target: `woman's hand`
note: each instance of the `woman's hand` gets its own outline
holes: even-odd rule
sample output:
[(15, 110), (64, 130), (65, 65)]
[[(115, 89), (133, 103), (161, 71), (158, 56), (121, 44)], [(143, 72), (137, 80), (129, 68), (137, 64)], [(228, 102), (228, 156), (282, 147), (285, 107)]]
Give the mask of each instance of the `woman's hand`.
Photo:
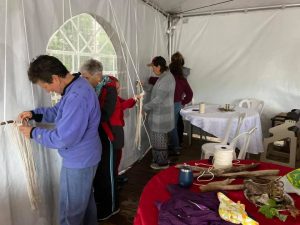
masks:
[(143, 97), (145, 93), (143, 91), (141, 94), (133, 96), (135, 97), (133, 98), (137, 101), (138, 100), (141, 100), (139, 99)]
[(32, 112), (30, 111), (25, 111), (21, 113), (20, 113), (18, 117), (18, 120), (22, 121), (32, 119)]
[(144, 83), (143, 82), (139, 80), (140, 81), (136, 81), (136, 85), (144, 86)]
[(26, 125), (22, 125), (18, 127), (20, 128), (19, 129), (22, 134), (27, 138), (30, 138), (31, 129), (32, 131), (33, 127), (31, 126)]

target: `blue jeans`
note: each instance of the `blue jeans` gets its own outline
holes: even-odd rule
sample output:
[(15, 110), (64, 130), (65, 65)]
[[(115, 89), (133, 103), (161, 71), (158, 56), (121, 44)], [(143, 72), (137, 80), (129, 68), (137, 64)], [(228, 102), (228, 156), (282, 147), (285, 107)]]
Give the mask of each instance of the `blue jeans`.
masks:
[(68, 168), (62, 167), (60, 177), (60, 225), (97, 225), (97, 214), (92, 185), (95, 174), (97, 167), (97, 165), (91, 167), (85, 168)]
[(174, 102), (174, 111), (175, 127), (169, 134), (170, 139), (169, 148), (176, 151), (178, 150), (180, 146), (179, 145), (179, 139), (177, 130), (177, 126), (180, 110), (182, 109), (182, 105), (181, 102)]

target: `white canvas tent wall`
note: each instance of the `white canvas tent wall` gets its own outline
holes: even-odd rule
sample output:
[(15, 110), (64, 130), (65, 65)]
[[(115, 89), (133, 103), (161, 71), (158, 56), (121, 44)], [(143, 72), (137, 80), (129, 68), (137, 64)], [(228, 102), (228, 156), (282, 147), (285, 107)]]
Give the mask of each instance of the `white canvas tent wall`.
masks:
[(230, 0), (226, 1), (216, 0), (204, 0), (200, 1), (184, 0), (175, 0), (171, 2), (164, 0), (152, 0), (163, 9), (173, 14), (174, 19), (170, 29), (173, 33), (171, 52), (180, 51), (185, 56), (186, 66), (191, 68), (191, 75), (188, 79), (194, 92), (194, 102), (203, 102), (222, 104), (234, 102), (239, 99), (251, 97), (260, 99), (265, 102), (265, 108), (262, 117), (262, 124), (265, 134), (270, 125), (270, 118), (280, 112), (285, 112), (295, 108), (299, 108), (300, 86), (300, 34), (299, 30), (300, 24), (300, 0), (288, 0), (284, 1), (278, 0)]
[[(0, 82), (1, 86), (0, 103), (0, 121), (15, 119), (19, 112), (32, 109), (38, 106), (50, 105), (50, 97), (35, 85), (31, 85), (28, 80), (26, 72), (30, 60), (40, 54), (44, 54), (51, 35), (67, 20), (71, 17), (83, 13), (90, 13), (106, 29), (109, 34), (115, 32), (112, 40), (118, 56), (118, 69), (119, 75), (130, 76), (133, 81), (137, 80), (136, 70), (143, 81), (152, 72), (145, 65), (156, 55), (167, 57), (167, 38), (166, 34), (167, 18), (155, 9), (139, 0), (128, 0), (124, 1), (104, 0), (100, 1), (92, 0), (83, 1), (79, 0), (66, 1), (58, 0), (47, 1), (43, 0), (34, 1), (12, 0), (0, 0), (0, 26), (2, 30), (0, 37)], [(0, 126), (1, 137), (0, 142), (0, 172), (1, 176), (0, 187), (0, 224), (7, 225), (30, 224), (48, 225), (57, 223), (57, 192), (59, 177), (60, 162), (56, 151), (43, 149), (33, 143), (35, 153), (34, 158), (37, 164), (38, 180), (42, 197), (38, 211), (31, 210), (27, 194), (25, 172), (16, 145), (11, 139), (10, 126)], [(125, 114), (126, 119), (125, 136), (126, 144), (123, 153), (124, 157), (122, 167), (126, 168), (141, 157), (149, 147), (149, 143), (143, 131), (142, 149), (138, 150), (134, 145), (135, 123), (135, 109)], [(133, 96), (128, 78), (127, 83), (123, 84), (128, 89), (123, 97), (127, 98)]]
[(175, 48), (183, 53), (186, 57), (187, 65), (192, 68), (189, 80), (194, 91), (195, 102), (209, 102), (222, 104), (234, 102), (235, 100), (249, 97), (260, 99), (266, 102), (262, 118), (264, 128), (269, 127), (271, 117), (278, 113), (300, 107), (299, 99), (300, 93), (299, 61), (300, 57), (300, 33), (298, 28), (300, 24), (300, 8), (273, 9), (272, 10), (211, 15), (198, 17), (191, 17), (187, 20), (181, 19), (177, 25), (178, 29), (175, 36)]
[[(178, 13), (180, 20), (174, 24), (173, 47), (170, 52), (180, 50), (185, 57), (187, 66), (192, 69), (189, 79), (195, 94), (195, 102), (204, 101), (223, 104), (244, 97), (256, 97), (266, 102), (266, 108), (263, 115), (265, 122), (275, 113), (293, 108), (300, 108), (298, 103), (300, 80), (298, 75), (300, 71), (299, 63), (300, 45), (299, 19), (300, 7), (289, 8), (283, 6), (290, 4), (300, 4), (300, 0), (230, 0), (226, 1), (216, 0), (151, 0), (142, 0), (148, 4), (152, 2), (164, 11)], [(0, 103), (0, 121), (14, 119), (20, 111), (43, 105), (49, 104), (49, 96), (45, 95), (39, 88), (29, 83), (26, 73), (29, 61), (34, 57), (45, 52), (49, 38), (68, 18), (83, 13), (91, 13), (103, 26), (107, 25), (108, 32), (120, 30), (121, 45), (118, 38), (113, 40), (119, 57), (119, 72), (135, 77), (135, 67), (144, 81), (151, 71), (144, 66), (155, 55), (167, 56), (167, 18), (140, 0), (85, 0), (56, 0), (48, 1), (0, 0), (0, 26), (2, 30), (0, 37), (0, 82), (1, 86)], [(0, 171), (1, 175), (0, 188), (0, 224), (10, 225), (15, 224), (56, 224), (56, 199), (58, 183), (59, 162), (55, 151), (47, 151), (35, 145), (35, 157), (38, 169), (38, 178), (42, 195), (42, 204), (37, 212), (31, 211), (27, 195), (24, 169), (15, 145), (11, 141), (8, 127), (0, 126)], [(141, 152), (133, 147), (134, 113), (127, 113), (126, 118), (126, 139), (124, 168), (139, 158), (148, 146), (144, 136), (144, 145)], [(244, 9), (240, 12), (216, 14), (212, 11)], [(263, 10), (275, 5), (277, 9)], [(248, 8), (262, 8), (253, 12)], [(128, 97), (133, 94), (128, 87)], [(123, 57), (122, 46), (126, 57)], [(198, 13), (207, 13), (204, 16)], [(112, 9), (116, 10), (114, 15)], [(131, 54), (134, 64), (130, 58)]]

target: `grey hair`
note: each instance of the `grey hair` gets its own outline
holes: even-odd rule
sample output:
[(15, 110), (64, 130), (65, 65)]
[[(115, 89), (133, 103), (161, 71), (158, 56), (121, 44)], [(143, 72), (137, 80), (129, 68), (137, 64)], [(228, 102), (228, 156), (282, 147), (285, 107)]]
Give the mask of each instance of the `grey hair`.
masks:
[(101, 62), (97, 60), (93, 59), (88, 59), (90, 60), (85, 61), (81, 67), (80, 66), (80, 71), (82, 72), (86, 71), (92, 74), (97, 74), (95, 73), (102, 72), (103, 70), (103, 66)]

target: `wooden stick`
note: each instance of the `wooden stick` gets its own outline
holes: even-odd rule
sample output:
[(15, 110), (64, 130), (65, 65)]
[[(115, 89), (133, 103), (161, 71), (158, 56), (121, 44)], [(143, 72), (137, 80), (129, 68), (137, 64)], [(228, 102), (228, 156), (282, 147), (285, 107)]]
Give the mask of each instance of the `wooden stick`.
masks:
[[(279, 170), (264, 170), (250, 171), (232, 172), (234, 173), (215, 174), (212, 169), (212, 171), (209, 172), (212, 172), (214, 175), (214, 177), (226, 177), (230, 178), (241, 177), (251, 177), (268, 176), (276, 176), (279, 174)], [(212, 177), (212, 174), (207, 172), (206, 171), (203, 175), (203, 172), (199, 172), (201, 173), (194, 173), (193, 176), (196, 177), (200, 176), (204, 178), (208, 178)]]
[(1, 122), (0, 125), (5, 125), (10, 123), (14, 123), (16, 121), (12, 120), (8, 120), (8, 121)]
[(205, 186), (201, 186), (200, 188), (201, 192), (219, 191), (238, 190), (242, 190), (244, 189), (244, 185), (242, 184), (238, 185), (217, 185), (211, 186), (213, 185)]
[(229, 173), (222, 174), (218, 177), (251, 177), (268, 176), (274, 176), (279, 174), (279, 170), (259, 170), (257, 171), (243, 171), (241, 172)]
[(244, 171), (246, 170), (255, 168), (259, 166), (261, 164), (259, 163), (252, 163), (250, 164), (238, 166), (234, 166), (230, 168), (222, 169), (216, 169), (215, 171), (220, 174), (224, 173), (233, 172)]
[(235, 179), (230, 179), (228, 178), (222, 181), (217, 181), (211, 182), (205, 185), (205, 186), (212, 185), (227, 185), (232, 183)]
[(216, 191), (231, 190), (242, 190), (244, 189), (244, 185), (243, 184), (235, 185), (230, 185), (230, 183), (235, 179), (227, 179), (223, 181), (218, 181), (209, 183), (206, 185), (200, 186), (201, 193), (202, 192)]

